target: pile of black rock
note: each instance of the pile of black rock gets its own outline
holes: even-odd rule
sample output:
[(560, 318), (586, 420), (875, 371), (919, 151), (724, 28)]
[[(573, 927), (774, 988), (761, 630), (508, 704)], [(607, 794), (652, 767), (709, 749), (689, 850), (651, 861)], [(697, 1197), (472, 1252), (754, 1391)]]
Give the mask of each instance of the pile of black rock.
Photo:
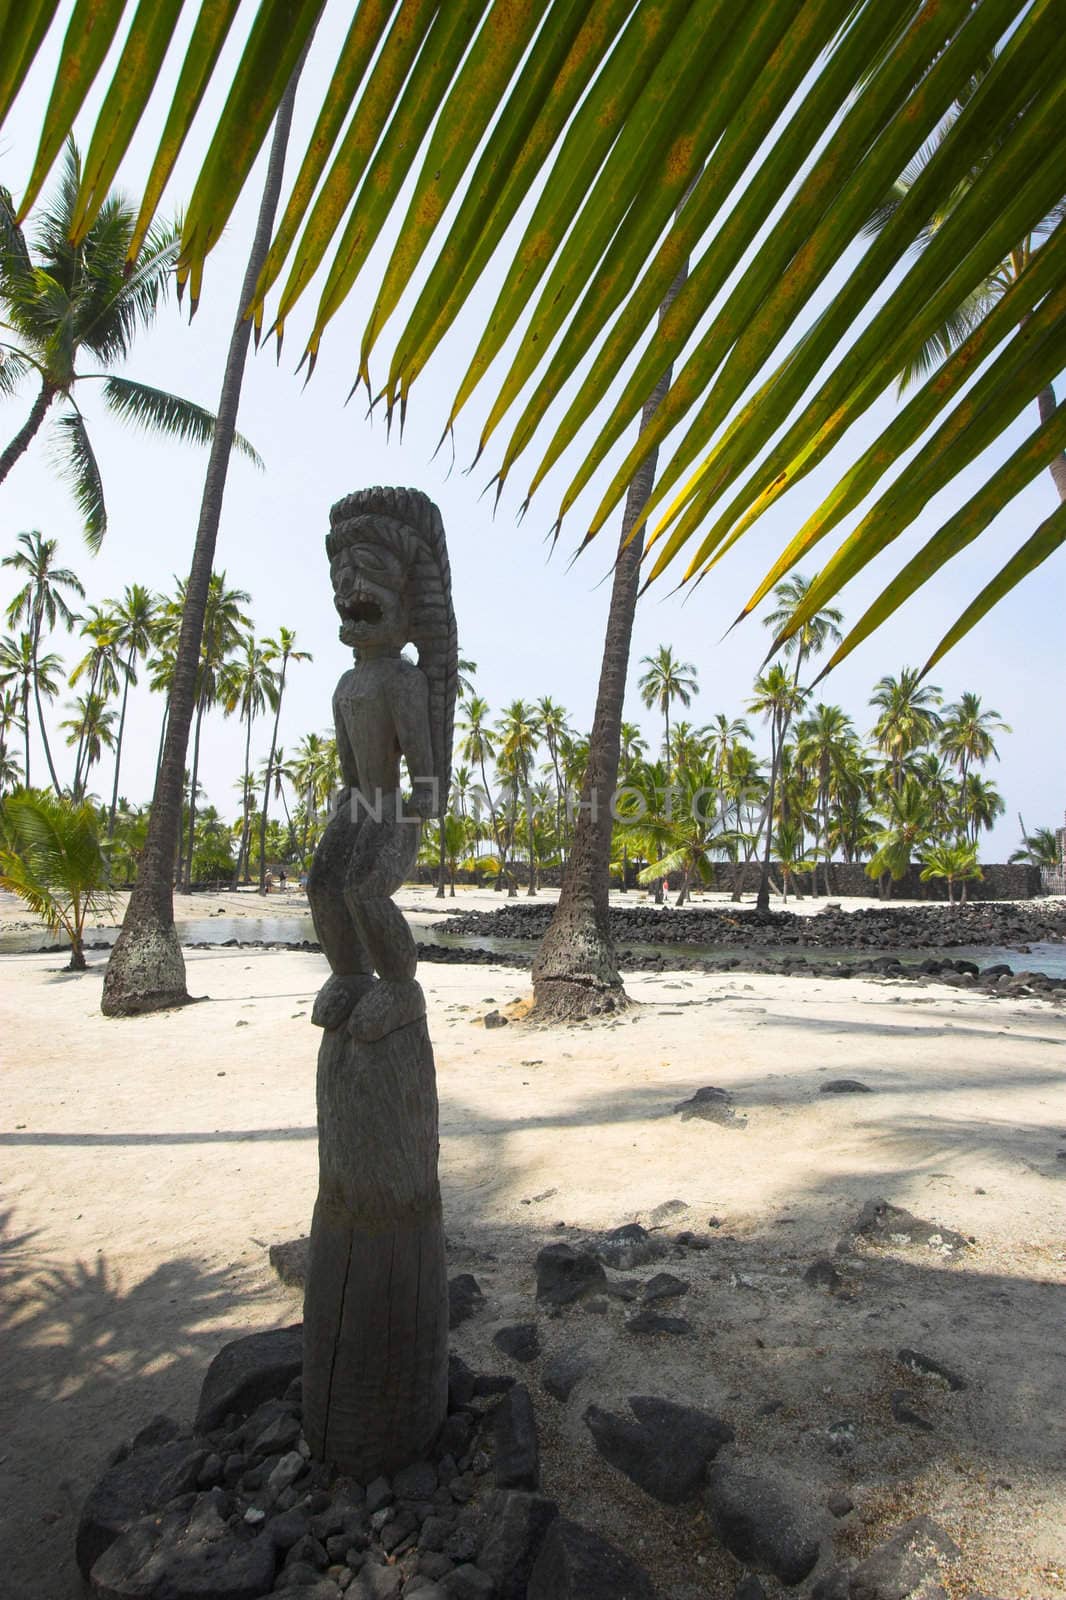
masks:
[[(301, 1427), (302, 1327), (298, 1325), (233, 1341), (221, 1350), (207, 1371), (193, 1426), (158, 1417), (116, 1453), (83, 1507), (75, 1546), (79, 1568), (99, 1600), (262, 1600), (277, 1594), (307, 1600), (657, 1600), (652, 1575), (624, 1551), (573, 1519), (542, 1491), (536, 1414), (529, 1389), (508, 1375), (477, 1375), (455, 1354), (450, 1357), (448, 1415), (432, 1456), (363, 1485), (312, 1460)], [(737, 1562), (734, 1600), (765, 1600), (764, 1576), (790, 1588), (811, 1579), (810, 1600), (895, 1600), (944, 1593), (938, 1579), (961, 1553), (940, 1527), (925, 1515), (910, 1519), (861, 1560), (836, 1556), (836, 1530), (846, 1528), (856, 1507), (840, 1489), (819, 1505), (809, 1486), (776, 1462), (738, 1448), (730, 1423), (702, 1409), (655, 1395), (631, 1395), (617, 1411), (588, 1402), (581, 1415), (599, 1457), (651, 1499), (666, 1507), (703, 1511), (699, 1523)], [(542, 1247), (535, 1261), (537, 1312), (554, 1319), (597, 1308), (614, 1294), (630, 1302), (625, 1329), (644, 1336), (692, 1333), (685, 1320), (661, 1315), (658, 1306), (685, 1295), (687, 1282), (661, 1270), (645, 1281), (614, 1276), (680, 1256), (710, 1248), (706, 1235), (667, 1236), (632, 1222), (574, 1246), (561, 1241)], [(867, 1204), (849, 1230), (846, 1246), (908, 1243), (943, 1254), (967, 1249), (962, 1237), (878, 1199)], [(565, 1407), (591, 1367), (578, 1342), (562, 1344), (539, 1368), (540, 1383), (551, 1402)], [(497, 1329), (494, 1346), (520, 1365), (538, 1359), (537, 1323)], [(966, 1387), (965, 1379), (915, 1350), (898, 1352), (900, 1371), (939, 1381), (951, 1393)], [(470, 1273), (450, 1284), (451, 1327), (479, 1314), (486, 1300)], [(892, 1398), (896, 1423), (929, 1429), (915, 1394), (905, 1385)], [(828, 1258), (807, 1270), (806, 1283), (835, 1294), (842, 1280)]]
[[(849, 911), (831, 904), (813, 917), (785, 911), (762, 912), (738, 906), (657, 907), (649, 904), (610, 908), (610, 927), (615, 943), (691, 944), (717, 947), (822, 948), (857, 950), (929, 949), (991, 945), (1016, 948), (1035, 942), (1066, 941), (1066, 907), (1060, 903), (976, 902), (967, 906), (880, 906)], [(553, 905), (505, 901), (498, 909), (455, 914), (434, 925), (436, 932), (539, 941), (551, 920)]]
[(278, 1593), (305, 1600), (552, 1600), (655, 1600), (651, 1581), (640, 1567), (594, 1532), (561, 1516), (555, 1502), (541, 1494), (537, 1433), (530, 1392), (508, 1376), (478, 1376), (455, 1354), (450, 1359), (448, 1416), (432, 1457), (364, 1485), (312, 1460), (301, 1427), (302, 1328), (298, 1326), (236, 1340), (222, 1349), (207, 1372), (194, 1425), (184, 1427), (162, 1416), (116, 1452), (82, 1508), (75, 1549), (80, 1570), (99, 1600), (255, 1600)]

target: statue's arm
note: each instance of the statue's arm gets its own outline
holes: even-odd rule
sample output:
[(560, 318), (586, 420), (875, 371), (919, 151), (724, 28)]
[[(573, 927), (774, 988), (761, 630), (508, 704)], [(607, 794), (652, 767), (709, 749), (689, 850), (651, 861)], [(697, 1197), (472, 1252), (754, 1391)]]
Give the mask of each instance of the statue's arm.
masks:
[(412, 787), (412, 809), (423, 818), (433, 816), (437, 808), (437, 775), (435, 771), (429, 716), (429, 685), (422, 671), (412, 666), (395, 677), (390, 692), (390, 702), (399, 745), (406, 764)]
[[(340, 705), (341, 695), (348, 675), (340, 681), (334, 696), (333, 705), (333, 714), (338, 761), (345, 792), (359, 787), (359, 774), (354, 752)], [(339, 803), (343, 805), (345, 797), (342, 793)]]

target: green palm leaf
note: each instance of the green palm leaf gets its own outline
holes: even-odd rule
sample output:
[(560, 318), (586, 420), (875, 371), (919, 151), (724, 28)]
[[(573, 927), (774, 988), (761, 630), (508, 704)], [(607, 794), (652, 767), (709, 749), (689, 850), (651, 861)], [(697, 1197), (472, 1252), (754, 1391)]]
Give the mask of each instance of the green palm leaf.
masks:
[(82, 415), (75, 407), (56, 418), (54, 425), (57, 461), (60, 473), (70, 486), (83, 519), (84, 536), (91, 550), (98, 551), (107, 529), (107, 517), (101, 476)]
[[(209, 445), (214, 436), (216, 418), (211, 412), (185, 399), (117, 375), (110, 375), (103, 380), (103, 397), (108, 409), (125, 421), (141, 428), (200, 445)], [(261, 470), (265, 470), (265, 464), (250, 442), (237, 432), (234, 437), (234, 447)]]

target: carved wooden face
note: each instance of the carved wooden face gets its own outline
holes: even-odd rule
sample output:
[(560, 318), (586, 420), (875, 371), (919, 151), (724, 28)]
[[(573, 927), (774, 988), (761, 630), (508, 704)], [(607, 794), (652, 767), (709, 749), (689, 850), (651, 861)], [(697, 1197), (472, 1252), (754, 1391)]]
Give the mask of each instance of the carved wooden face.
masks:
[(410, 640), (410, 622), (403, 565), (399, 558), (377, 544), (356, 544), (339, 551), (330, 564), (335, 606), (341, 619), (340, 640), (357, 651), (361, 646), (374, 645), (400, 648)]

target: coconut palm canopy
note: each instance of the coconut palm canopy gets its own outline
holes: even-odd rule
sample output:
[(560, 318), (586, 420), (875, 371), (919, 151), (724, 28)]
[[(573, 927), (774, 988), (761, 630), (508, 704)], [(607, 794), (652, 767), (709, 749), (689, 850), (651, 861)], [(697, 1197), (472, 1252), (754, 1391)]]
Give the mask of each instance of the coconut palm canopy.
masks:
[[(747, 608), (862, 503), (871, 503), (812, 597), (819, 607), (981, 455), (1060, 372), (1066, 358), (1066, 227), (1058, 218), (1066, 166), (1066, 45), (1059, 0), (675, 0), (358, 0), (254, 297), (256, 325), (281, 335), (299, 305), (308, 367), (390, 221), (398, 242), (366, 298), (370, 308), (354, 370), (388, 409), (403, 412), (416, 379), (495, 257), (504, 278), (446, 420), (454, 424), (518, 325), (525, 335), (489, 402), (480, 443), (502, 442), (501, 484), (525, 456), (529, 495), (580, 433), (584, 452), (557, 510), (559, 523), (602, 466), (671, 362), (677, 362), (668, 395), (614, 472), (584, 534), (593, 538), (619, 504), (640, 460), (669, 437), (671, 449), (644, 515), (652, 520), (648, 575), (696, 579), (830, 451), (1012, 248), (1051, 220), (1016, 280), (850, 468), (777, 561)], [(113, 43), (123, 40), (88, 149), (73, 224), (75, 239), (89, 228), (150, 101), (183, 1), (75, 0), (22, 214), (33, 204)], [(186, 208), (179, 271), (196, 303), (205, 265), (247, 179), (294, 65), (312, 35), (324, 0), (260, 0)], [(1066, 444), (1066, 407), (1057, 406), (1004, 462), (977, 465), (957, 511), (929, 540), (909, 578), (923, 581), (977, 536)], [(241, 0), (201, 0), (130, 245), (139, 248), (239, 13)], [(20, 0), (0, 30), (0, 118), (11, 105), (58, 12), (58, 0)], [(945, 637), (932, 659), (1066, 538), (1066, 505), (1058, 505)], [(935, 150), (881, 229), (860, 247), (864, 228), (915, 156), (934, 138)], [(657, 329), (654, 314), (688, 257), (691, 275)], [(857, 246), (865, 253), (830, 296), (818, 291)], [(517, 243), (510, 227), (527, 198), (532, 211)], [(411, 281), (410, 309), (382, 336)], [(921, 447), (902, 479), (891, 472), (916, 444)]]

